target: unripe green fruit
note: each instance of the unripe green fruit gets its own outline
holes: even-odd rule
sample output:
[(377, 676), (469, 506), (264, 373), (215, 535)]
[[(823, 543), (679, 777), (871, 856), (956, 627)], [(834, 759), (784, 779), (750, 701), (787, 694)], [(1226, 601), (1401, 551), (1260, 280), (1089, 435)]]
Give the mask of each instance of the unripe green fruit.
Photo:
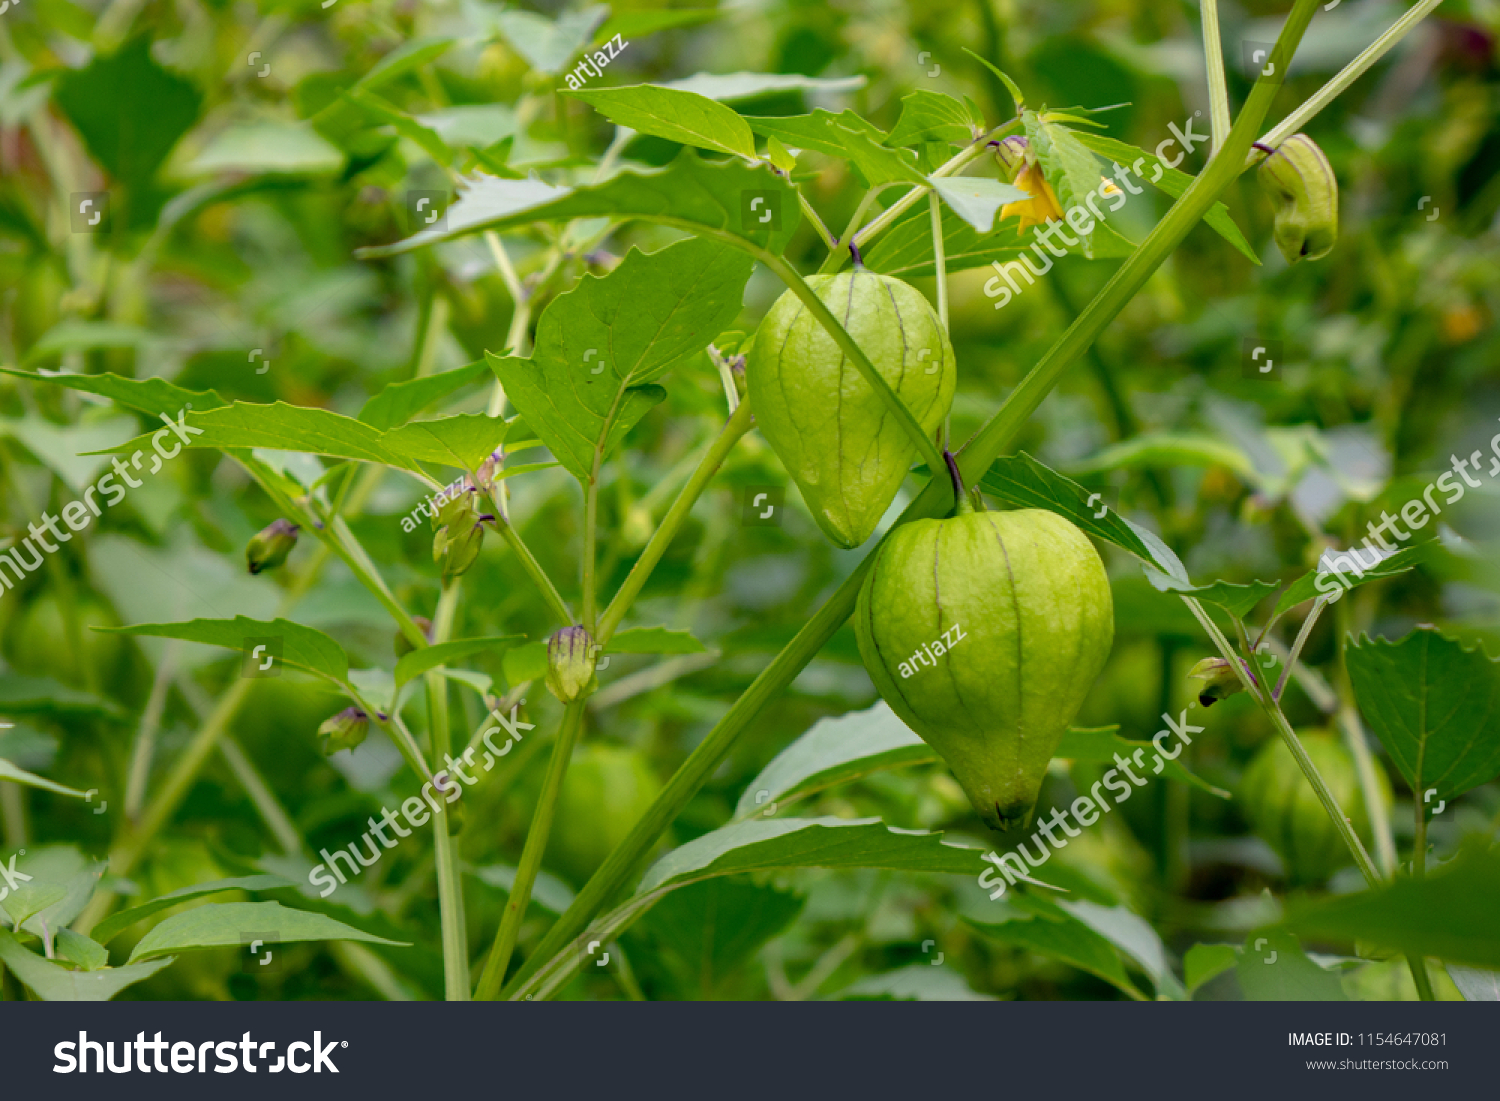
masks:
[[(1253, 828), (1282, 857), (1290, 877), (1299, 883), (1320, 883), (1353, 859), (1339, 832), (1283, 740), (1274, 736), (1259, 749), (1242, 777), (1239, 793)], [(1343, 744), (1326, 734), (1304, 733), (1298, 735), (1312, 762), (1363, 841), (1369, 845), (1370, 833), (1368, 814), (1353, 759)], [(1386, 805), (1391, 798), (1388, 779), (1377, 767), (1377, 784)]]
[(1104, 567), (1092, 544), (1076, 526), (1049, 510), (1022, 510), (1006, 512), (967, 512), (945, 520), (918, 520), (898, 527), (880, 548), (860, 593), (855, 620), (861, 656), (879, 692), (895, 712), (946, 760), (978, 814), (991, 828), (1007, 830), (1029, 820), (1051, 757), (1109, 655), (1113, 638), (1112, 596)]
[(1318, 145), (1306, 135), (1299, 133), (1287, 138), (1263, 163), (1257, 173), (1259, 183), (1275, 203), (1274, 239), (1287, 262), (1292, 265), (1303, 259), (1317, 260), (1328, 254), (1336, 243), (1338, 230), (1338, 185), (1331, 165)]
[[(916, 456), (918, 448), (881, 398), (794, 293), (789, 290), (774, 304), (758, 330), (747, 360), (747, 387), (758, 426), (791, 475), (818, 525), (836, 544), (850, 549), (869, 538), (899, 489)], [(864, 270), (808, 279), (808, 285), (827, 306), (929, 435), (935, 433), (949, 411), (957, 379), (952, 347), (935, 312), (918, 290), (898, 280)]]
[(585, 882), (628, 833), (658, 795), (662, 785), (643, 756), (634, 749), (605, 745), (587, 745), (576, 750), (561, 788), (546, 854), (547, 863), (577, 884)]

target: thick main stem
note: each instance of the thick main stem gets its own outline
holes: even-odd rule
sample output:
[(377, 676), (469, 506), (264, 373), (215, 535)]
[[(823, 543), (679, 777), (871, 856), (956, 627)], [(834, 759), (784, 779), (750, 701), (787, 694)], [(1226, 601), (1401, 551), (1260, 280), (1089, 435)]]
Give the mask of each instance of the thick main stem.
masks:
[(475, 1000), (494, 1000), (498, 995), (515, 946), (550, 833), (558, 797), (584, 717), (587, 700), (581, 699), (567, 704), (537, 805), (494, 944), (474, 994)]
[(1206, 76), (1210, 101), (1211, 155), (1219, 150), (1230, 129), (1230, 112), (1217, 7), (1217, 0), (1201, 0)]

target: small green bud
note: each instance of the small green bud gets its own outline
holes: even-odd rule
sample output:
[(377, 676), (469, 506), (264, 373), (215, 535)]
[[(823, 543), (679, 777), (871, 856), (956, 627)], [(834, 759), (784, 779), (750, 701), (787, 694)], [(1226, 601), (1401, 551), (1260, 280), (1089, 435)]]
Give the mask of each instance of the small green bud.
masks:
[[(394, 652), (398, 660), (414, 650), (415, 648), (400, 629), (395, 632), (394, 641)], [(431, 641), (432, 623), (428, 618), (421, 616), (413, 616), (413, 621), (421, 630), (424, 637)]]
[(351, 706), (322, 722), (318, 730), (321, 750), (327, 757), (343, 749), (353, 750), (365, 740), (370, 725), (369, 715), (357, 707)]
[(1029, 147), (1028, 141), (1024, 136), (1013, 135), (993, 145), (994, 156), (1006, 180), (1013, 183), (1026, 164)]
[[(1244, 684), (1226, 659), (1219, 657), (1208, 657), (1197, 662), (1187, 675), (1189, 679), (1198, 679), (1205, 682), (1199, 692), (1199, 704), (1206, 708), (1218, 701), (1244, 690)], [(1249, 664), (1241, 661), (1252, 683), (1257, 683)]]
[(282, 565), (297, 542), (299, 527), (285, 519), (278, 519), (253, 536), (247, 545), (246, 554), (249, 572), (254, 576), (265, 570)]
[(1317, 144), (1304, 133), (1291, 136), (1264, 161), (1258, 171), (1258, 181), (1275, 203), (1274, 239), (1289, 265), (1304, 259), (1318, 260), (1332, 250), (1338, 235), (1338, 184), (1329, 161)]
[(468, 570), (479, 555), (483, 542), (483, 523), (495, 519), (492, 515), (480, 512), (478, 491), (467, 484), (433, 514), (433, 522), (436, 529), (433, 546), (433, 560), (441, 565), (444, 585)]
[(596, 690), (598, 686), (595, 674), (595, 665), (599, 648), (588, 631), (580, 625), (559, 629), (548, 641), (548, 670), (546, 676), (546, 686), (561, 702), (569, 703)]

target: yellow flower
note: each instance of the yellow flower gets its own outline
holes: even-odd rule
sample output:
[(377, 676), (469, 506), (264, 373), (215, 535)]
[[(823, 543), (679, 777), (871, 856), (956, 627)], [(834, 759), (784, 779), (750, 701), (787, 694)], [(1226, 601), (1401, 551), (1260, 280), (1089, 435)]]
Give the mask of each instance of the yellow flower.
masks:
[(1054, 192), (1046, 180), (1037, 164), (1026, 164), (1015, 180), (1015, 186), (1028, 193), (1033, 198), (1007, 204), (1002, 207), (1000, 214), (1001, 219), (1014, 215), (1019, 218), (1018, 230), (1023, 231), (1030, 226), (1042, 224), (1053, 219), (1062, 219), (1063, 215)]

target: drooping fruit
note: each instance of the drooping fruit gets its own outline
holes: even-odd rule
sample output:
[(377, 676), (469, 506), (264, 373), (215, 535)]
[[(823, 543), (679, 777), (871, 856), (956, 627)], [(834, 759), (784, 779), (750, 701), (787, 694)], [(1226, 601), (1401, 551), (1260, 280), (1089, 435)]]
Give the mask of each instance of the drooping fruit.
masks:
[[(793, 292), (788, 291), (774, 304), (758, 330), (747, 360), (747, 385), (757, 424), (788, 470), (820, 528), (837, 544), (848, 549), (865, 542), (894, 498), (917, 453), (917, 447), (882, 399)], [(894, 278), (861, 270), (837, 275), (811, 277), (807, 281), (929, 435), (934, 435), (950, 409), (956, 382), (954, 353), (936, 312), (916, 289)]]
[(1336, 243), (1338, 230), (1338, 184), (1331, 165), (1320, 147), (1307, 135), (1299, 133), (1288, 137), (1261, 165), (1257, 174), (1259, 183), (1275, 203), (1274, 239), (1287, 262), (1292, 265), (1303, 259), (1317, 260), (1328, 254)]
[(880, 548), (859, 597), (855, 621), (861, 656), (881, 696), (902, 719), (944, 758), (982, 819), (996, 830), (1023, 825), (1030, 817), (1051, 757), (1108, 657), (1113, 639), (1112, 597), (1104, 566), (1088, 537), (1067, 520), (1045, 509), (1003, 512), (966, 512), (944, 520), (918, 520), (897, 528)]
[(560, 792), (546, 854), (547, 863), (579, 885), (586, 881), (647, 810), (661, 790), (661, 784), (644, 756), (632, 748), (588, 744), (576, 750)]
[[(1354, 861), (1339, 832), (1283, 740), (1273, 736), (1257, 752), (1242, 776), (1239, 794), (1254, 830), (1282, 857), (1292, 881), (1307, 884), (1324, 882), (1337, 869)], [(1299, 737), (1311, 760), (1365, 844), (1371, 842), (1368, 812), (1353, 759), (1346, 748), (1329, 734), (1299, 732)], [(1391, 798), (1388, 778), (1377, 767), (1376, 774), (1382, 801), (1388, 805)]]

